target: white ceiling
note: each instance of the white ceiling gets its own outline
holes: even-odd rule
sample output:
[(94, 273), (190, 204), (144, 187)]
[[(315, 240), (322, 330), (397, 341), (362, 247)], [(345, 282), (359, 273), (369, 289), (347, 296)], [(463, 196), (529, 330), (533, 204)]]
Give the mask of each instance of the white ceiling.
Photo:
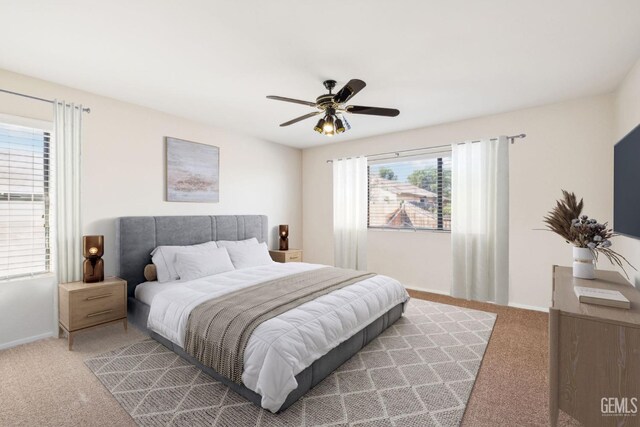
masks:
[[(612, 91), (640, 56), (640, 0), (435, 1), (417, 0), (331, 0), (320, 2), (293, 0), (179, 1), (157, 0), (62, 1), (0, 0), (0, 68), (10, 70), (246, 133), (264, 139), (298, 147), (308, 147), (430, 125)], [(330, 139), (313, 132), (314, 118), (281, 129), (278, 124), (312, 111), (310, 107), (265, 99), (265, 95), (278, 95), (312, 101), (324, 91), (321, 81), (330, 78), (337, 80), (339, 87), (351, 78), (363, 79), (368, 86), (349, 103), (401, 109), (397, 119), (349, 115), (352, 131)]]

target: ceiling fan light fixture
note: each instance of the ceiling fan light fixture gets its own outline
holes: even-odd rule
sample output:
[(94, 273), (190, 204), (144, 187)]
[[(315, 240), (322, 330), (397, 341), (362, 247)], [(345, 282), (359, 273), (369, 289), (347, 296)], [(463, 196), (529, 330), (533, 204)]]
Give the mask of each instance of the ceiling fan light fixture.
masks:
[(323, 118), (321, 118), (318, 122), (314, 128), (315, 131), (319, 133), (323, 133), (324, 129), (325, 119)]
[(346, 131), (346, 129), (342, 120), (338, 117), (337, 117), (334, 123), (336, 133), (340, 134)]
[(329, 135), (330, 132), (332, 136), (333, 134), (335, 129), (333, 116), (327, 115), (324, 119), (323, 130), (326, 135)]

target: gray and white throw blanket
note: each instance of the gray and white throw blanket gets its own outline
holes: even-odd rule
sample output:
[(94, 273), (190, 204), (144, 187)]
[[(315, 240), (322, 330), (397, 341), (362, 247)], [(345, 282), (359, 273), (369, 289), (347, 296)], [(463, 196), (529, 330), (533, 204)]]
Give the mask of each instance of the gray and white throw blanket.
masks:
[(294, 274), (254, 285), (205, 302), (197, 306), (190, 314), (187, 325), (184, 349), (204, 365), (210, 367), (220, 374), (239, 384), (242, 382), (245, 349), (252, 333), (261, 323), (328, 293), (374, 276), (375, 274), (331, 267), (327, 267)]

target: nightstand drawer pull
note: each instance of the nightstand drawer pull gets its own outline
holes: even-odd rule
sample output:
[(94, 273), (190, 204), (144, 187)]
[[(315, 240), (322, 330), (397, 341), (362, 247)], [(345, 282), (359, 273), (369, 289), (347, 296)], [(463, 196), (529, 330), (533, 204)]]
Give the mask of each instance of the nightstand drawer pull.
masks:
[(107, 293), (109, 294), (104, 294), (95, 296), (91, 296), (86, 298), (87, 301), (99, 299), (108, 297), (114, 294), (112, 293)]
[(88, 318), (94, 317), (106, 314), (113, 312), (113, 309), (108, 309), (110, 310), (99, 311), (101, 312), (92, 313), (87, 315)]

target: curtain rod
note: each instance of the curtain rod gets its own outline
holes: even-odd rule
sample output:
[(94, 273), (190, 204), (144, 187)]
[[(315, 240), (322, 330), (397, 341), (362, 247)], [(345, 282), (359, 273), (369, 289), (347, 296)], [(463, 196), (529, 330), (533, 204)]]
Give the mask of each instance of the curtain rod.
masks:
[[(0, 92), (4, 92), (5, 93), (23, 97), (27, 98), (42, 101), (52, 104), (56, 101), (47, 99), (29, 95), (11, 91), (3, 89), (0, 89)], [(87, 107), (88, 108), (83, 108), (83, 112), (90, 113), (91, 109)]]
[[(443, 148), (452, 146), (449, 144), (445, 144), (443, 145), (435, 146), (404, 150), (388, 152), (373, 154), (366, 155), (363, 157), (375, 157), (379, 156), (392, 155), (395, 157), (399, 157), (401, 153), (430, 150)], [(512, 145), (516, 139), (526, 138), (526, 134), (522, 133), (517, 135), (507, 136), (507, 138)], [(328, 163), (333, 163), (334, 159), (330, 159), (325, 161)], [(491, 138), (490, 141), (497, 141), (499, 138)], [(482, 140), (475, 140), (470, 143), (476, 143)], [(466, 143), (464, 142), (459, 142), (458, 145)], [(344, 159), (349, 159), (352, 157), (348, 157)], [(343, 160), (342, 158), (334, 160)]]

